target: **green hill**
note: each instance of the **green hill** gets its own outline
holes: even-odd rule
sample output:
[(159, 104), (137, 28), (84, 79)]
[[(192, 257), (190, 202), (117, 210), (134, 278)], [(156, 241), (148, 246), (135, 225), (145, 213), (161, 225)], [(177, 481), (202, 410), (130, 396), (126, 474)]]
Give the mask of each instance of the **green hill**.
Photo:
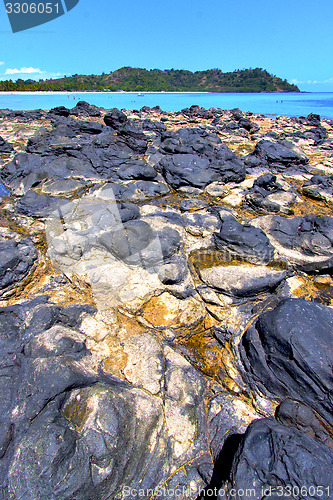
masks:
[(5, 91), (51, 90), (80, 91), (88, 90), (135, 91), (191, 91), (226, 92), (299, 92), (298, 87), (290, 84), (286, 81), (269, 73), (261, 68), (237, 70), (224, 73), (219, 69), (192, 72), (185, 70), (160, 70), (156, 69), (150, 70), (139, 68), (124, 67), (108, 74), (96, 75), (75, 75), (57, 79), (33, 81), (20, 79), (15, 82), (9, 80), (0, 82), (0, 90)]

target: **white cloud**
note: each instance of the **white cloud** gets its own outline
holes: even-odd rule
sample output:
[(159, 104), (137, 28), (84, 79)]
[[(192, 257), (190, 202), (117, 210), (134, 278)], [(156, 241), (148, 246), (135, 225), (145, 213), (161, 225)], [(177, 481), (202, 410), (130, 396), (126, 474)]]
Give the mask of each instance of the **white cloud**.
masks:
[(14, 69), (8, 68), (6, 69), (5, 74), (5, 75), (24, 74), (40, 74), (44, 73), (38, 68), (28, 67), (22, 67), (21, 69), (13, 68)]
[(11, 79), (14, 81), (19, 78), (27, 79), (40, 80), (56, 78), (63, 77), (65, 73), (43, 71), (39, 68), (27, 67), (23, 67), (19, 69), (15, 68), (7, 68), (4, 72), (0, 72), (0, 81), (3, 81)]
[(333, 77), (330, 78), (325, 80), (320, 81), (318, 80), (303, 80), (291, 79), (290, 82), (292, 84), (296, 84), (294, 85), (301, 84), (323, 84), (332, 83), (333, 81)]
[(0, 61), (0, 65), (3, 65), (6, 64), (2, 61)]

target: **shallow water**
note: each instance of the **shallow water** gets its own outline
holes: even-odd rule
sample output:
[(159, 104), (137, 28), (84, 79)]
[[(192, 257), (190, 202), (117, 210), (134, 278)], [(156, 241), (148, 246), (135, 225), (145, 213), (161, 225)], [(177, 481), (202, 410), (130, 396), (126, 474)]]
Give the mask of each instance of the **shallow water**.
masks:
[(270, 116), (278, 115), (295, 116), (306, 116), (310, 113), (317, 113), (323, 117), (333, 119), (333, 93), (169, 93), (165, 92), (155, 93), (148, 93), (108, 92), (77, 92), (77, 93), (45, 94), (41, 95), (21, 94), (12, 94), (0, 95), (0, 109), (8, 108), (15, 110), (49, 109), (61, 105), (71, 108), (81, 99), (101, 107), (112, 108), (139, 109), (143, 106), (152, 107), (158, 105), (165, 111), (179, 111), (184, 108), (196, 104), (208, 109), (212, 107), (227, 109), (238, 107), (244, 112), (249, 111), (260, 113)]

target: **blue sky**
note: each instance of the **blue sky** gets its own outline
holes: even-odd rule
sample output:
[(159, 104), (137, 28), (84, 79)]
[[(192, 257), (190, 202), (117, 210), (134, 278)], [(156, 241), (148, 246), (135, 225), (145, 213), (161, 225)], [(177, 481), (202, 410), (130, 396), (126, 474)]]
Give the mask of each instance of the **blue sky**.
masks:
[(220, 67), (224, 71), (253, 67), (261, 67), (297, 85), (304, 91), (333, 91), (333, 0), (205, 0), (166, 0), (162, 1), (142, 0), (80, 0), (79, 4), (65, 15), (39, 27), (13, 34), (2, 1), (0, 5), (0, 79), (32, 78), (36, 79), (81, 73), (85, 74), (109, 72), (123, 66), (169, 69), (188, 69), (194, 71)]

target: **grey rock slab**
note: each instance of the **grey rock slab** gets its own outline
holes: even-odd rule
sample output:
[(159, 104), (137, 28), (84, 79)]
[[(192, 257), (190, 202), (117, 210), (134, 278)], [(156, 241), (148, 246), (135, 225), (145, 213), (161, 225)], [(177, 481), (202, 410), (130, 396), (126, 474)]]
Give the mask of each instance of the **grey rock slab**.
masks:
[(287, 273), (284, 271), (275, 271), (263, 266), (259, 266), (244, 264), (243, 265), (217, 266), (200, 269), (200, 278), (210, 287), (228, 294), (242, 297), (253, 296), (262, 292), (272, 290), (278, 286), (286, 277)]
[(68, 180), (48, 181), (44, 183), (41, 190), (42, 194), (50, 196), (70, 196), (75, 194), (81, 191), (85, 188), (85, 184), (75, 180), (71, 179), (66, 179)]

